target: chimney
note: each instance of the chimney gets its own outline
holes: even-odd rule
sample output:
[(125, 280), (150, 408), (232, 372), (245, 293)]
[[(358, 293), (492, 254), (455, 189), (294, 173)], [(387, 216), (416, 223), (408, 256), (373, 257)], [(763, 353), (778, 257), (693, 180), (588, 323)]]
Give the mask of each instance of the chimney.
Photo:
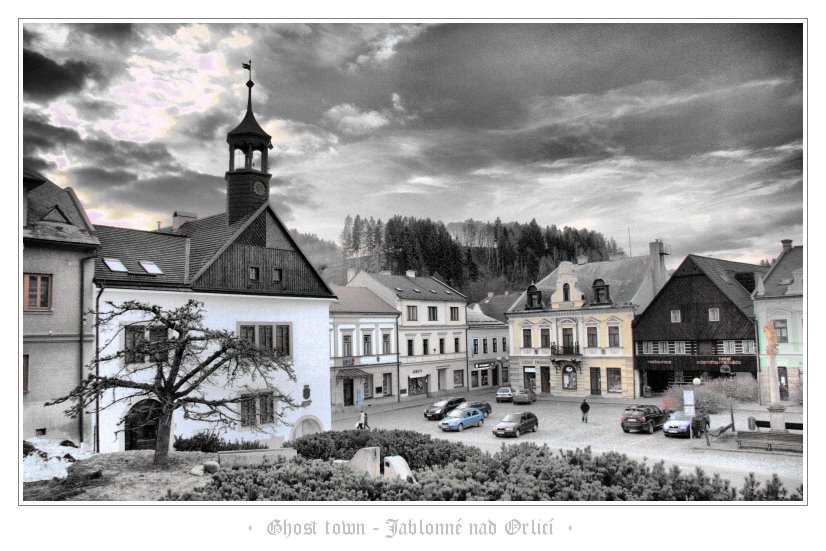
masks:
[(173, 215), (173, 230), (179, 230), (180, 226), (187, 222), (197, 220), (197, 215), (193, 213), (181, 211), (175, 211)]
[(577, 257), (577, 264), (580, 265), (585, 264), (589, 261), (587, 255), (583, 254)]
[(348, 269), (346, 273), (346, 283), (348, 283), (354, 278), (356, 274), (356, 270), (352, 269)]
[(671, 254), (671, 249), (669, 245), (663, 243), (661, 239), (657, 239), (649, 243), (649, 254), (651, 258), (653, 281), (655, 286), (654, 293), (656, 294), (660, 290), (667, 280), (667, 269), (666, 271), (664, 256)]
[(788, 251), (792, 248), (792, 240), (790, 239), (783, 239), (785, 240), (781, 240), (782, 248), (782, 253), (784, 253)]
[(407, 270), (405, 274), (408, 277), (415, 278), (416, 276), (416, 271), (414, 270)]

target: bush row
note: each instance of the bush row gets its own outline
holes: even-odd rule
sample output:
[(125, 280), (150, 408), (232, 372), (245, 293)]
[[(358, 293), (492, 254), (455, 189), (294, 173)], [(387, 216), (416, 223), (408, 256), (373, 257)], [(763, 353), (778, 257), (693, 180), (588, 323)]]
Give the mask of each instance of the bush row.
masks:
[(267, 449), (266, 445), (257, 441), (249, 441), (243, 440), (229, 441), (224, 439), (214, 432), (210, 431), (203, 431), (193, 436), (186, 438), (179, 435), (174, 438), (173, 446), (176, 451), (198, 451), (208, 453), (215, 453), (221, 451), (247, 450), (258, 449)]
[[(791, 495), (776, 477), (764, 485), (750, 476), (739, 491), (717, 475), (710, 477), (699, 468), (691, 473), (682, 473), (678, 467), (667, 468), (663, 462), (650, 465), (617, 453), (594, 455), (590, 449), (554, 452), (549, 447), (528, 443), (506, 447), (492, 456), (458, 443), (432, 441), (425, 435), (403, 431), (373, 431), (368, 439), (366, 431), (348, 431), (360, 435), (368, 445), (385, 446), (407, 441), (407, 449), (419, 450), (425, 456), (443, 460), (428, 467), (420, 456), (401, 453), (414, 468), (417, 483), (371, 479), (364, 474), (330, 462), (335, 453), (336, 443), (346, 444), (338, 432), (300, 438), (293, 444), (301, 455), (291, 462), (265, 467), (228, 470), (217, 473), (206, 486), (181, 494), (169, 494), (166, 499), (216, 501), (238, 500), (307, 501), (677, 501), (730, 501), (734, 500), (777, 501), (802, 499), (802, 485)], [(302, 450), (312, 452), (316, 457), (305, 456)]]
[(698, 410), (702, 410), (708, 413), (719, 413), (726, 410), (732, 400), (743, 402), (756, 402), (758, 398), (758, 387), (756, 379), (752, 377), (723, 377), (702, 382), (703, 384), (695, 387), (679, 386), (669, 387), (663, 395), (663, 401), (668, 403), (671, 408), (678, 409), (683, 408), (683, 389), (692, 388), (695, 392), (695, 405)]

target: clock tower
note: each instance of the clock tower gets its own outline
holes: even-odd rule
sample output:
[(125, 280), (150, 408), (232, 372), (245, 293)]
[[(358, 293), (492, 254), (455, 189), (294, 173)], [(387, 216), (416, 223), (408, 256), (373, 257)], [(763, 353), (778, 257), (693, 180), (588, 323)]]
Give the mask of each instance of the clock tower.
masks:
[[(254, 84), (251, 78), (251, 62), (242, 66), (250, 71), (250, 78), (246, 84), (248, 88), (248, 102), (246, 114), (240, 124), (226, 136), (229, 147), (229, 168), (225, 175), (227, 183), (227, 202), (228, 224), (232, 224), (237, 221), (246, 217), (269, 199), (269, 182), (272, 176), (268, 172), (268, 150), (272, 149), (271, 136), (264, 131), (254, 117), (251, 101), (251, 91)], [(239, 160), (236, 167), (236, 152), (240, 152)]]

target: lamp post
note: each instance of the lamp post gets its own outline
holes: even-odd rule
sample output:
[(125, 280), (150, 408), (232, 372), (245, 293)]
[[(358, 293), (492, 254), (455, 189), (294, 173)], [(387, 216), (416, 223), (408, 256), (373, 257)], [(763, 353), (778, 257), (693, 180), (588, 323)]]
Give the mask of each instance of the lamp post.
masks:
[(770, 432), (786, 432), (784, 413), (786, 408), (779, 402), (779, 385), (777, 375), (776, 362), (775, 358), (777, 354), (777, 337), (771, 320), (767, 320), (763, 326), (763, 330), (765, 338), (765, 351), (769, 358), (769, 381), (770, 403), (767, 409), (770, 414)]

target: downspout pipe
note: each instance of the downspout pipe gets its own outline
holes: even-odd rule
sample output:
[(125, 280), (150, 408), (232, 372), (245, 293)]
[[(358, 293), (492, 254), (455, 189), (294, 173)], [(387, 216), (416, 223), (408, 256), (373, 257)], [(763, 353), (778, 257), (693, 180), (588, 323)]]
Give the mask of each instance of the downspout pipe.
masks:
[[(98, 255), (94, 255), (81, 258), (79, 264), (80, 274), (79, 315), (78, 352), (79, 352), (78, 365), (78, 385), (82, 384), (84, 373), (84, 344), (85, 322), (86, 311), (84, 311), (85, 307), (86, 293), (85, 275), (86, 271), (85, 266), (87, 261), (96, 259)], [(79, 405), (78, 410), (78, 426), (80, 445), (85, 441), (84, 426), (83, 407)]]
[(395, 317), (396, 333), (396, 347), (397, 351), (396, 354), (397, 359), (396, 363), (397, 371), (397, 375), (396, 379), (397, 383), (397, 403), (400, 403), (400, 383), (401, 385), (400, 376), (400, 351), (399, 346), (400, 342), (399, 331), (399, 321), (400, 315)]
[[(99, 283), (100, 287), (95, 300), (95, 375), (99, 376), (100, 372), (99, 368), (100, 348), (100, 337), (99, 314), (100, 310), (99, 305), (101, 296), (105, 288), (103, 283)], [(95, 439), (94, 452), (100, 453), (100, 402), (99, 395), (95, 396), (95, 426), (94, 435)]]

